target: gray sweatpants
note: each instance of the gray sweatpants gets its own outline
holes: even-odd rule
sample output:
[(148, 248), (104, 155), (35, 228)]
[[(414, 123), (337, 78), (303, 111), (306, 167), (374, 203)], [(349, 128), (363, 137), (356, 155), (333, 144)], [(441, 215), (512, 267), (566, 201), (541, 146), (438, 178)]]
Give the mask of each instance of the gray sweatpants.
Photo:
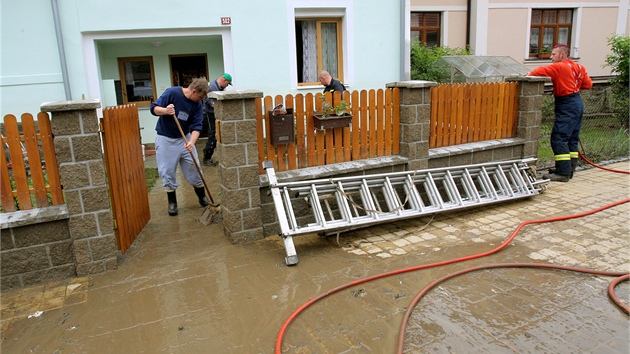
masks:
[[(201, 179), (189, 152), (184, 147), (184, 141), (180, 138), (170, 138), (157, 134), (155, 142), (156, 158), (159, 176), (163, 182), (163, 186), (167, 192), (175, 191), (178, 186), (176, 179), (176, 175), (178, 163), (180, 164), (184, 178), (194, 187), (203, 187), (203, 180)], [(196, 149), (193, 149), (193, 154), (196, 160), (199, 161)], [(190, 135), (186, 137), (189, 139)]]

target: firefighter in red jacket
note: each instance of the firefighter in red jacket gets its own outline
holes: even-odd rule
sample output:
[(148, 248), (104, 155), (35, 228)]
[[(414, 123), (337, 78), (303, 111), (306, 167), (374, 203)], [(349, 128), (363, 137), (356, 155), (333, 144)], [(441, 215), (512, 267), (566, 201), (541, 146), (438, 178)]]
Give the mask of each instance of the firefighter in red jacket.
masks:
[(569, 59), (570, 50), (566, 44), (559, 44), (553, 47), (551, 55), (552, 65), (538, 67), (530, 72), (527, 76), (547, 76), (551, 78), (553, 85), (553, 91), (555, 102), (555, 117), (551, 135), (551, 146), (554, 153), (555, 170), (550, 170), (548, 174), (542, 175), (545, 180), (568, 182), (572, 177), (578, 162), (578, 145), (584, 110), (584, 104), (580, 96), (580, 89), (592, 89), (592, 80), (588, 75), (585, 67)]

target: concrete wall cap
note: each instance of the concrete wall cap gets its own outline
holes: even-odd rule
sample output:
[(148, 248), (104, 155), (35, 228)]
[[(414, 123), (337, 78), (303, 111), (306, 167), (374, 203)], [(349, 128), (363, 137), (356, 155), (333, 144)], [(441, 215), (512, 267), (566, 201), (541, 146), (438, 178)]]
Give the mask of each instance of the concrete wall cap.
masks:
[(399, 81), (385, 84), (387, 88), (396, 88), (394, 87), (403, 88), (427, 88), (431, 87), (438, 86), (437, 82), (421, 80), (412, 80), (408, 81)]
[(236, 91), (228, 91), (210, 92), (208, 95), (209, 98), (212, 98), (220, 101), (223, 100), (250, 99), (249, 98), (263, 98), (263, 92), (258, 90), (238, 90)]
[(5, 213), (0, 213), (0, 229), (6, 229), (30, 225), (39, 223), (55, 221), (69, 218), (69, 212), (66, 204), (56, 206), (52, 206), (41, 208)]
[(550, 77), (542, 76), (513, 76), (515, 77), (510, 77), (506, 78), (507, 83), (508, 82), (512, 81), (523, 82), (551, 82), (551, 78)]
[(40, 105), (40, 111), (45, 112), (52, 112), (73, 111), (80, 110), (97, 109), (101, 107), (101, 103), (99, 99), (94, 99), (92, 100), (81, 100), (65, 101), (49, 102), (45, 102)]

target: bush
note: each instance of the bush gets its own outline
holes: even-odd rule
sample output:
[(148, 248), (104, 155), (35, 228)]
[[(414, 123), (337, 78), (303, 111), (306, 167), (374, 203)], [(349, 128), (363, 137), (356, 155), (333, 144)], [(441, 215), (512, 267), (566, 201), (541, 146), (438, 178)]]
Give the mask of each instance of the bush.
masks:
[(437, 63), (438, 59), (443, 56), (470, 55), (473, 53), (468, 49), (460, 48), (438, 47), (427, 47), (426, 44), (417, 41), (413, 41), (411, 47), (411, 80), (420, 80), (435, 81), (441, 83), (449, 82), (450, 75), (446, 68)]
[(606, 63), (604, 66), (608, 66), (612, 68), (612, 72), (618, 76), (609, 81), (613, 88), (615, 107), (615, 112), (622, 125), (627, 128), (629, 124), (630, 108), (629, 88), (630, 72), (630, 36), (615, 35), (607, 39), (610, 47), (611, 45), (612, 54), (608, 54), (605, 59)]

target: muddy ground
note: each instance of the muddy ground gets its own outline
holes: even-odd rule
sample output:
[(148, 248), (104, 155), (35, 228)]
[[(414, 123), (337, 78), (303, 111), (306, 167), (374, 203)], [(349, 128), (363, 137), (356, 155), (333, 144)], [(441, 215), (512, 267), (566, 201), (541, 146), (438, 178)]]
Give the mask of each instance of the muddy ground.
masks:
[[(166, 197), (159, 184), (149, 194), (152, 218), (130, 250), (122, 258), (117, 271), (11, 292), (2, 292), (2, 353), (272, 353), (280, 329), (287, 318), (305, 302), (336, 287), (385, 272), (485, 252), (501, 245), (522, 221), (586, 211), (629, 196), (629, 176), (592, 170), (580, 171), (570, 183), (552, 183), (547, 192), (534, 198), (425, 218), (390, 223), (329, 238), (311, 235), (294, 238), (300, 263), (295, 266), (285, 266), (283, 244), (277, 235), (246, 245), (232, 245), (224, 238), (221, 224), (205, 226), (195, 220), (202, 212), (190, 187), (180, 193), (180, 215), (175, 217), (166, 216)], [(459, 353), (482, 352), (522, 353), (629, 352), (629, 317), (610, 302), (605, 291), (611, 278), (561, 271), (507, 268), (474, 272), (446, 281), (429, 292), (413, 310), (405, 337), (406, 353)], [(539, 262), (612, 271), (630, 271), (629, 204), (624, 204), (584, 218), (526, 227), (509, 246), (494, 255), (461, 263), (396, 275), (351, 287), (321, 299), (301, 313), (287, 329), (281, 348), (288, 353), (395, 353), (401, 322), (409, 303), (424, 286), (449, 273), (478, 265), (511, 262)], [(64, 289), (64, 303), (48, 304), (40, 299), (60, 287)], [(630, 287), (626, 281), (617, 287), (617, 295), (628, 304)], [(215, 191), (218, 167), (203, 167)], [(629, 169), (627, 161), (614, 167)]]

